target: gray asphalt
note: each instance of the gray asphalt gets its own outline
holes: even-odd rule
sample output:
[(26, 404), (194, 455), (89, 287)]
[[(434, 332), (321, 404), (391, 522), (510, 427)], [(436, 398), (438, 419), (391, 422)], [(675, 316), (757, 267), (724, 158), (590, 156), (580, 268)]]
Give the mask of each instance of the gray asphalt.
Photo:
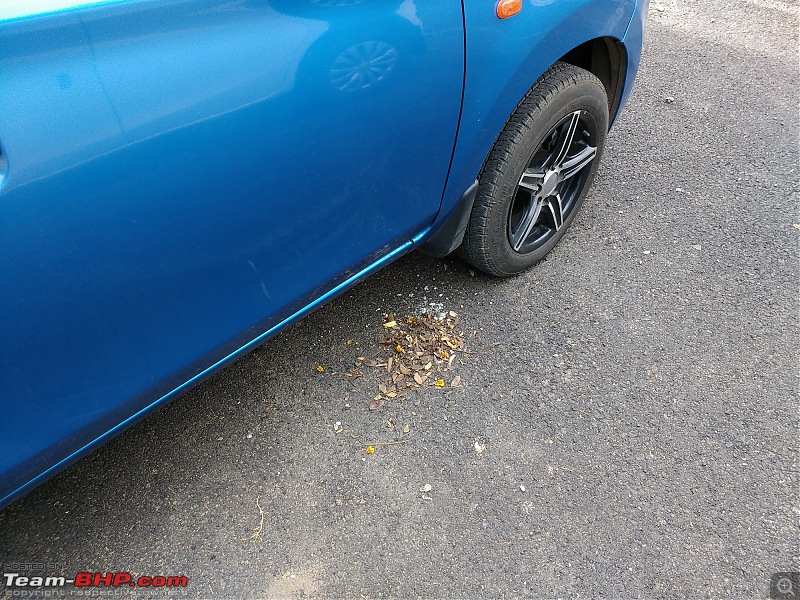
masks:
[[(778, 0), (656, 0), (651, 9), (644, 60), (633, 96), (612, 133), (596, 186), (573, 228), (549, 259), (521, 277), (502, 281), (476, 274), (457, 259), (438, 260), (415, 254), (394, 264), (0, 513), (0, 562), (57, 562), (54, 572), (109, 571), (188, 576), (187, 598), (344, 597), (766, 598), (771, 573), (800, 568), (798, 448), (798, 14), (797, 3)], [(432, 302), (461, 314), (470, 351), (453, 364), (462, 386), (427, 389), (373, 411), (366, 409), (377, 388), (377, 373), (350, 383), (338, 373), (360, 354), (346, 339), (359, 340), (364, 353), (376, 350), (384, 313), (415, 314)], [(399, 441), (407, 443), (375, 446), (375, 454), (365, 454), (365, 443)], [(155, 597), (154, 591), (134, 590), (129, 597)]]

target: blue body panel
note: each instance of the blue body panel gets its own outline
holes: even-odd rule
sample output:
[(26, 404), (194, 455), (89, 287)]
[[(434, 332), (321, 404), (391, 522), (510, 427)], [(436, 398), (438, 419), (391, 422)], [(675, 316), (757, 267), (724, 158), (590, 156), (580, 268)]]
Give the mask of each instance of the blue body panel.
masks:
[[(157, 407), (414, 246), (445, 219), (474, 178), (505, 121), (533, 82), (559, 57), (586, 40), (605, 35), (622, 39), (626, 30), (639, 45), (629, 0), (527, 0), (521, 15), (499, 22), (490, 5), (474, 0), (458, 3), (429, 0), (114, 0), (109, 2), (41, 1), (0, 10), (0, 342), (0, 404), (4, 417), (0, 454), (0, 507)], [(628, 50), (638, 63), (638, 46)]]
[[(0, 196), (0, 279), (3, 283), (0, 392), (4, 413), (0, 475), (7, 493), (52, 465), (53, 456), (67, 456), (392, 251), (429, 226), (437, 214), (455, 138), (463, 77), (463, 38), (461, 5), (430, 2), (408, 11), (400, 0), (327, 8), (303, 1), (131, 0), (8, 22), (2, 25), (0, 136), (10, 170)], [(375, 70), (363, 69), (364, 56), (374, 57)]]

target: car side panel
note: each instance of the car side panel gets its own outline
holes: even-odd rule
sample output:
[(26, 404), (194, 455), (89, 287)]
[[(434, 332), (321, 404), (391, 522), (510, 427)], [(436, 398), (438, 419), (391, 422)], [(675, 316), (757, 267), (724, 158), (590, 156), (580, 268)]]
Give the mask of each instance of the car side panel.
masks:
[(461, 5), (434, 1), (314, 2), (307, 0), (125, 0), (0, 22), (0, 143), (8, 162), (8, 176), (0, 192), (0, 404), (4, 432), (0, 442), (0, 499), (325, 294), (361, 270), (389, 256), (430, 225), (438, 209), (454, 143), (462, 91), (463, 37)]

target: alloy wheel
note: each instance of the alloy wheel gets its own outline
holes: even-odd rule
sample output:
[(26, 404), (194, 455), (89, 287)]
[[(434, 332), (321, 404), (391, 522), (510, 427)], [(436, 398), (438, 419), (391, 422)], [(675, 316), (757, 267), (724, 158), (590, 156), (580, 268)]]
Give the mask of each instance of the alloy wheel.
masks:
[(526, 165), (516, 187), (508, 218), (508, 236), (510, 245), (514, 251), (525, 254), (537, 250), (559, 231), (575, 207), (591, 171), (591, 165), (597, 154), (597, 122), (589, 111), (579, 110), (566, 115), (546, 134)]

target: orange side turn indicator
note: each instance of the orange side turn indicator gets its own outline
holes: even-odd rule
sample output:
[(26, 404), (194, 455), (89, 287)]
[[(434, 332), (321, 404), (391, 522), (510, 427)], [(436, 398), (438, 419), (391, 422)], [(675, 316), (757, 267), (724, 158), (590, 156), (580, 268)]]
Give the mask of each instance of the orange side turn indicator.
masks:
[(522, 0), (499, 0), (496, 6), (496, 13), (499, 19), (505, 19), (515, 15), (521, 11), (522, 5)]

